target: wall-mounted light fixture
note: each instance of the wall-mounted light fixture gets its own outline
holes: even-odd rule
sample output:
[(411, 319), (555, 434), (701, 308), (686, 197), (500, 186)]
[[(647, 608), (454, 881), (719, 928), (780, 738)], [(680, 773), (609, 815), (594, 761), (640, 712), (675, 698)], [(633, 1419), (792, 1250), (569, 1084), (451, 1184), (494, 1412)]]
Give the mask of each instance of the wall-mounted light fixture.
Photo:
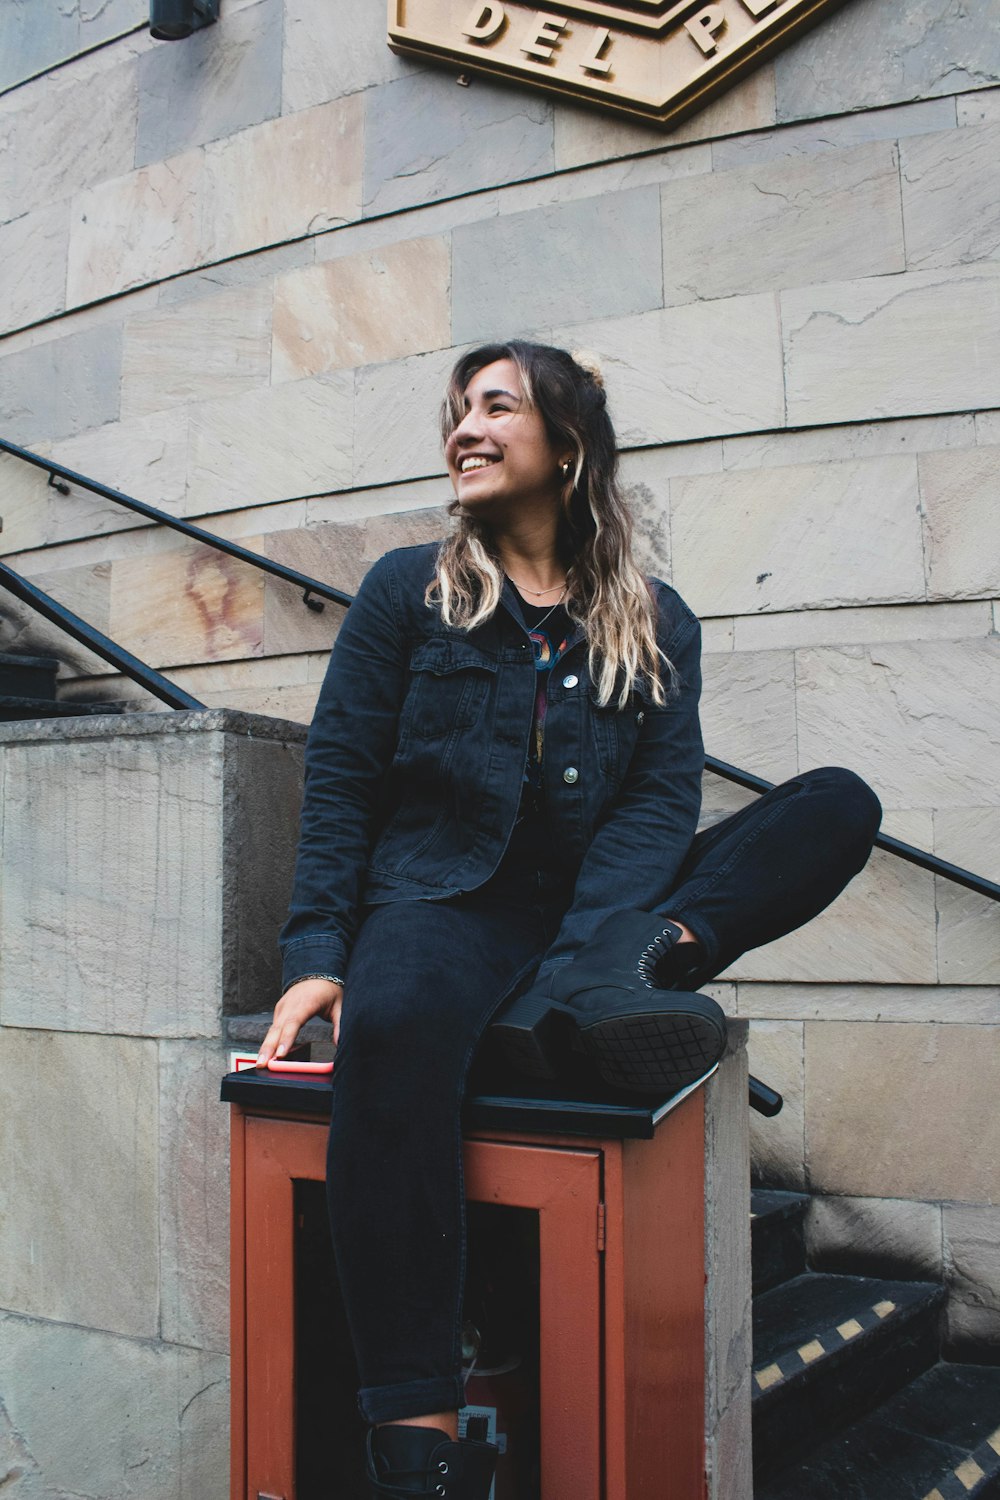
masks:
[(212, 24), (219, 19), (219, 0), (150, 0), (150, 35), (157, 40), (177, 40), (187, 38), (194, 31)]

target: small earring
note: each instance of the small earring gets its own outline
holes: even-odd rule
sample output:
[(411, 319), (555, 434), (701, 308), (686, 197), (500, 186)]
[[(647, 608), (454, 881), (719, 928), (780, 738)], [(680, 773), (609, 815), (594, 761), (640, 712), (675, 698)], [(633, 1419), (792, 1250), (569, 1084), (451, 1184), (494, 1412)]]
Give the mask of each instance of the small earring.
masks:
[(560, 468), (564, 479), (569, 477), (571, 465), (569, 461), (561, 463)]

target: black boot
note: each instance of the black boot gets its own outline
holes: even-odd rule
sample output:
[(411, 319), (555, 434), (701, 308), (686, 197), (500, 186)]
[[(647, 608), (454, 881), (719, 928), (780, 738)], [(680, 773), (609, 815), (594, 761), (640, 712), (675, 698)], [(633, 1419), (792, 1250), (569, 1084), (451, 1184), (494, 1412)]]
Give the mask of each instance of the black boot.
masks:
[(491, 1036), (512, 1066), (536, 1079), (557, 1079), (570, 1049), (587, 1053), (604, 1082), (629, 1092), (666, 1097), (708, 1076), (723, 1054), (726, 1038), (725, 1017), (720, 1007), (708, 997), (670, 987), (684, 981), (686, 945), (676, 947), (681, 929), (659, 916), (624, 910), (609, 916), (571, 962), (554, 970), (540, 984), (502, 1008), (491, 1027)]
[(366, 1476), (371, 1486), (371, 1500), (412, 1500), (415, 1496), (428, 1500), (488, 1500), (498, 1451), (494, 1444), (468, 1440), (452, 1441), (439, 1429), (396, 1423), (370, 1429), (368, 1436)]

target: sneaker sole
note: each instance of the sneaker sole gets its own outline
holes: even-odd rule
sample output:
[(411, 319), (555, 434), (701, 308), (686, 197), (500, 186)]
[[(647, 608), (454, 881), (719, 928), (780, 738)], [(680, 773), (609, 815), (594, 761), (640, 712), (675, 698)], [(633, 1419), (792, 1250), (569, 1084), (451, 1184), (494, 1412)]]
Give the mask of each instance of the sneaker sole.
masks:
[(571, 1049), (588, 1055), (604, 1082), (631, 1092), (672, 1094), (707, 1076), (722, 1055), (726, 1041), (725, 1016), (710, 998), (692, 993), (683, 1004), (638, 1013), (633, 1010), (606, 1013), (588, 1026), (580, 1027), (581, 1015), (569, 1006), (526, 995), (511, 1003), (491, 1025), (490, 1034), (510, 1065), (523, 1075), (538, 1081), (551, 1081), (559, 1077), (560, 1061)]
[(726, 1040), (725, 1024), (711, 1016), (673, 1011), (624, 1015), (603, 1019), (579, 1030), (577, 1044), (592, 1060), (605, 1082), (623, 1090), (646, 1093), (675, 1093), (706, 1077), (716, 1065), (724, 1052)]

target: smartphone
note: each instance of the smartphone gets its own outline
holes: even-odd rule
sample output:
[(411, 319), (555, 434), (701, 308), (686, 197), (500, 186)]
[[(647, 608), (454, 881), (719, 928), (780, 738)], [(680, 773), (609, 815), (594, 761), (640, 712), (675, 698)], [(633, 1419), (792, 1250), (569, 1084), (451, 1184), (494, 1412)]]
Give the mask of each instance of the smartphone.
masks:
[(333, 1061), (323, 1062), (311, 1062), (272, 1058), (263, 1070), (280, 1073), (315, 1076), (330, 1075), (334, 1067)]

